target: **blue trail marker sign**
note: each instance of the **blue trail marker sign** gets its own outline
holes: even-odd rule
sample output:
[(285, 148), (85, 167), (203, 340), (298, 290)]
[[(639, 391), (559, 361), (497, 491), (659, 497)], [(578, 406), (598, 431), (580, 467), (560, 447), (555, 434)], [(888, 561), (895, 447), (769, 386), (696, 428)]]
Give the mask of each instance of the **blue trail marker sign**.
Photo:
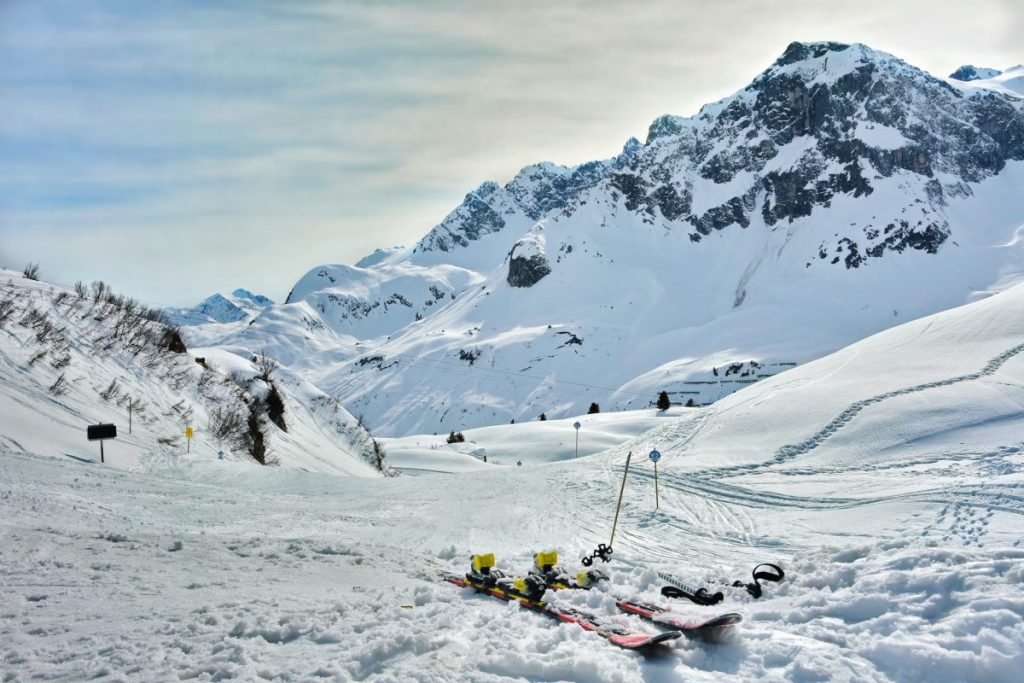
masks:
[(656, 491), (656, 509), (660, 508), (659, 490), (658, 473), (657, 464), (661, 457), (661, 453), (655, 449), (649, 453), (649, 458), (654, 464)]

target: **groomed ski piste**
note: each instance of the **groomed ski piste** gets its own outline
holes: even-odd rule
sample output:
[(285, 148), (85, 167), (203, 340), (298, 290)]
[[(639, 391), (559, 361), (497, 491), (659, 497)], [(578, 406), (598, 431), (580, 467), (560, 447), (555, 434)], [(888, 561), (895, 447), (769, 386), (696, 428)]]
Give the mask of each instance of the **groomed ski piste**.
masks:
[[(9, 418), (13, 393), (2, 391), (0, 470), (0, 658), (5, 681), (44, 680), (701, 681), (1017, 681), (1024, 666), (1024, 286), (1016, 286), (981, 301), (905, 324), (751, 386), (706, 408), (638, 411), (466, 430), (467, 443), (448, 446), (442, 434), (385, 441), (390, 460), (406, 477), (361, 478), (211, 459), (208, 453), (165, 459), (130, 459), (133, 469), (41, 454), (19, 436), (27, 427)], [(731, 642), (715, 644), (681, 639), (647, 655), (613, 647), (600, 636), (437, 579), (444, 572), (465, 572), (471, 554), (495, 552), (498, 568), (515, 575), (528, 571), (534, 551), (556, 549), (569, 569), (608, 537), (626, 456), (632, 457), (611, 563), (602, 566), (612, 581), (591, 591), (558, 591), (557, 601), (643, 629), (651, 626), (615, 610), (615, 593), (660, 602), (658, 570), (710, 587), (716, 580), (746, 580), (757, 561), (780, 563), (788, 575), (756, 601), (737, 588), (713, 608), (677, 603), (682, 616), (738, 612), (745, 618)], [(660, 508), (655, 510), (654, 472), (646, 455), (658, 448)], [(95, 460), (95, 447), (81, 439), (80, 460)], [(580, 420), (580, 458), (575, 457), (574, 419)], [(131, 447), (112, 441), (108, 454)]]

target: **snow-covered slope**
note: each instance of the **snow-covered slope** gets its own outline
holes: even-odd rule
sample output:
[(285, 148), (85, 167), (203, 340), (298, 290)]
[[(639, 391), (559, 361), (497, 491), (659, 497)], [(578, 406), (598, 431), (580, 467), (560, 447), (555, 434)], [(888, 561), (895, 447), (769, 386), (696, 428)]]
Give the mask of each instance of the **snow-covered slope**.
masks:
[[(624, 443), (668, 421), (676, 421), (691, 409), (671, 408), (662, 412), (650, 409), (593, 414), (557, 420), (535, 421), (462, 430), (465, 442), (447, 443), (448, 433), (433, 435), (425, 434), (394, 438), (381, 438), (391, 466), (405, 473), (418, 474), (429, 472), (462, 472), (485, 469), (489, 465), (530, 465), (568, 460), (604, 451)], [(578, 433), (574, 426), (578, 421), (580, 425)]]
[(455, 298), (456, 294), (479, 282), (483, 278), (473, 271), (453, 265), (423, 266), (403, 261), (397, 263), (379, 262), (369, 267), (334, 265), (314, 268), (297, 283), (287, 299), (290, 304), (303, 303), (315, 309), (324, 321), (328, 321), (333, 329), (360, 339), (382, 338), (422, 318)]
[[(208, 460), (220, 457), (255, 464), (253, 456), (287, 467), (364, 476), (380, 476), (372, 438), (340, 404), (286, 367), (261, 367), (253, 351), (242, 346), (184, 350), (172, 329), (157, 322), (158, 312), (141, 309), (129, 299), (116, 296), (107, 289), (78, 293), (1, 271), (0, 284), (0, 446), (8, 452), (29, 452), (76, 459), (99, 461), (99, 444), (86, 442), (86, 426), (104, 421), (118, 425), (118, 439), (105, 444), (106, 461), (117, 467), (164, 468), (192, 459)], [(270, 419), (270, 389), (275, 387), (283, 406), (283, 419)], [(184, 432), (187, 425), (194, 428), (194, 438), (187, 445)]]
[[(466, 474), (362, 480), (207, 460), (190, 461), (156, 476), (37, 456), (5, 445), (0, 453), (5, 486), (0, 493), (0, 580), (4, 586), (0, 640), (3, 671), (15, 678), (247, 679), (407, 681), (786, 681), (1017, 682), (1024, 658), (1024, 285), (981, 301), (893, 328), (818, 360), (741, 390), (713, 406), (647, 418), (661, 425), (601, 454), (532, 466), (574, 447), (562, 436), (530, 442), (522, 424), (466, 432), (490, 453), (523, 451), (524, 466), (491, 463)], [(496, 552), (502, 570), (523, 572), (535, 550), (557, 548), (569, 569), (608, 536), (627, 453), (633, 456), (609, 571), (612, 586), (550, 598), (613, 618), (615, 594), (638, 594), (689, 615), (739, 610), (744, 617), (736, 642), (720, 645), (683, 641), (661, 655), (648, 658), (615, 649), (592, 633), (436, 581), (439, 570), (462, 571), (471, 552)], [(788, 576), (758, 600), (723, 586), (727, 601), (709, 609), (660, 598), (656, 570), (668, 571), (694, 582), (745, 579), (758, 561), (781, 562)], [(644, 454), (660, 449), (660, 508), (655, 509), (653, 471)], [(630, 629), (645, 629), (635, 618), (618, 617)], [(544, 423), (553, 435), (569, 426)]]
[[(748, 87), (689, 118), (664, 116), (652, 124), (645, 144), (631, 139), (616, 158), (566, 169), (547, 162), (526, 168), (504, 187), (486, 182), (413, 248), (378, 254), (364, 268), (324, 267), (303, 279), (293, 296), (318, 310), (326, 328), (352, 332), (363, 343), (340, 368), (311, 360), (314, 381), (387, 435), (431, 432), (581, 413), (592, 400), (611, 410), (647, 406), (665, 389), (676, 403), (707, 404), (753, 381), (816, 358), (886, 327), (978, 299), (1021, 279), (1023, 271), (1024, 99), (991, 80), (957, 81), (935, 78), (890, 55), (857, 44), (795, 43)], [(455, 269), (462, 279), (445, 281), (434, 297), (426, 290), (441, 269)], [(419, 275), (414, 288), (406, 284), (409, 271)]]

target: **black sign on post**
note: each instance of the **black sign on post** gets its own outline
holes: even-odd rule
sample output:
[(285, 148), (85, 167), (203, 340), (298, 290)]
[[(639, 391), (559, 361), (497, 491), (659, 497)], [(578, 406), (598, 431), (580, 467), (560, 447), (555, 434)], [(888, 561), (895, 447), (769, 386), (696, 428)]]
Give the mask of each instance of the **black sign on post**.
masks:
[(117, 438), (116, 425), (112, 424), (98, 424), (96, 425), (89, 425), (87, 428), (87, 436), (89, 441), (110, 439)]
[(103, 440), (116, 438), (117, 434), (116, 425), (112, 424), (100, 424), (87, 426), (87, 437), (89, 441), (99, 440), (101, 449), (101, 463), (105, 462), (103, 446)]

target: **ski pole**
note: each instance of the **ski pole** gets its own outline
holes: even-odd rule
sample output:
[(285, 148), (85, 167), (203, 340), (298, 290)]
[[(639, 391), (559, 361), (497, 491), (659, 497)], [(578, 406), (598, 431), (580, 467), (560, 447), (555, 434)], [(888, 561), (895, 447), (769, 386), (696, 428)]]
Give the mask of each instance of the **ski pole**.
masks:
[(609, 543), (609, 548), (613, 547), (613, 543), (620, 509), (622, 500), (631, 457), (631, 450), (627, 456), (625, 468), (615, 513), (611, 535)]
[(609, 545), (599, 544), (596, 550), (588, 556), (583, 557), (581, 561), (584, 566), (591, 566), (595, 558), (599, 558), (604, 562), (609, 562), (612, 551), (612, 543), (613, 543), (623, 496), (626, 479), (628, 472), (631, 456), (631, 450), (627, 456), (626, 464), (617, 504), (613, 524)]

